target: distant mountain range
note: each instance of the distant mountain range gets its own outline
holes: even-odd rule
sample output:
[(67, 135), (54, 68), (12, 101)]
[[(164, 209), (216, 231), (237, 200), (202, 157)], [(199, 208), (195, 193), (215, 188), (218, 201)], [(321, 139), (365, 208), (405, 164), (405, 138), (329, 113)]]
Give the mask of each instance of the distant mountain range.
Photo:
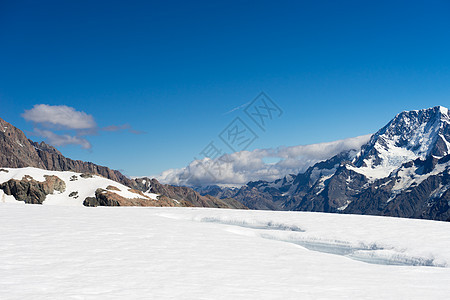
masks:
[(427, 109), (402, 112), (371, 137), (370, 141), (358, 149), (343, 152), (325, 161), (320, 162), (312, 166), (303, 173), (288, 175), (272, 182), (262, 181), (250, 182), (240, 188), (222, 188), (218, 186), (199, 187), (195, 188), (203, 195), (209, 195), (220, 198), (234, 198), (252, 209), (288, 210), (377, 215), (450, 221), (450, 122), (448, 108), (438, 106)]
[[(198, 187), (193, 188), (160, 184), (156, 179), (144, 178), (130, 179), (119, 172), (93, 163), (66, 158), (55, 148), (42, 142), (38, 143), (29, 140), (21, 130), (0, 119), (0, 169), (0, 192), (27, 203), (44, 203), (49, 195), (60, 195), (71, 194), (71, 202), (92, 206), (104, 205), (109, 206), (135, 205), (140, 206), (183, 206), (278, 210), (288, 210), (377, 215), (450, 221), (450, 121), (448, 108), (438, 106), (427, 109), (402, 112), (371, 137), (370, 141), (358, 149), (344, 151), (327, 160), (315, 164), (302, 173), (288, 175), (274, 181), (252, 181), (239, 188), (225, 188), (217, 186)], [(74, 184), (70, 178), (79, 178), (81, 185)], [(68, 186), (78, 190), (68, 191)]]
[[(75, 178), (89, 179), (88, 181), (79, 181), (85, 183), (72, 192), (91, 197), (88, 201), (81, 199), (77, 202), (89, 206), (105, 205), (110, 206), (136, 205), (141, 206), (182, 206), (228, 208), (246, 208), (243, 204), (233, 199), (219, 199), (208, 195), (204, 196), (187, 187), (177, 187), (161, 184), (155, 179), (146, 178), (130, 179), (118, 171), (89, 162), (74, 160), (65, 157), (55, 148), (43, 142), (37, 143), (27, 138), (22, 131), (0, 118), (0, 168), (28, 169), (19, 170), (0, 169), (0, 174), (4, 181), (0, 183), (0, 190), (18, 200), (28, 203), (42, 204), (48, 194), (58, 193), (65, 194), (67, 186), (71, 185), (70, 181), (59, 178), (66, 177), (63, 173), (55, 174), (47, 171), (53, 171), (72, 172)], [(105, 191), (104, 181), (97, 179), (90, 179), (96, 177), (90, 175), (98, 175), (110, 180), (109, 184), (114, 188)], [(129, 199), (118, 194), (127, 192), (123, 186), (134, 191)], [(156, 202), (147, 195), (142, 193), (157, 194), (161, 201)], [(38, 181), (32, 175), (45, 178), (45, 181)], [(115, 187), (114, 182), (120, 183), (121, 188)], [(13, 174), (21, 174), (21, 178), (15, 178)], [(73, 199), (67, 198), (68, 202)]]

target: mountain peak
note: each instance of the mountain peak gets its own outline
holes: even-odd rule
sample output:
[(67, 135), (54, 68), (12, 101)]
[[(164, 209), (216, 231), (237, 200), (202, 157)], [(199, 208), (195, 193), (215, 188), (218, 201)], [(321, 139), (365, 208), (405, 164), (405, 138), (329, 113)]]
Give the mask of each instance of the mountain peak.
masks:
[(429, 156), (442, 157), (450, 153), (450, 126), (448, 108), (441, 106), (438, 106), (421, 110), (405, 111), (398, 114), (385, 126), (372, 136), (371, 140), (367, 144), (363, 146), (355, 161), (355, 165), (359, 167), (367, 167), (372, 169), (382, 167), (385, 171), (382, 175), (386, 175), (406, 161), (413, 160), (419, 158), (424, 159)]
[(440, 112), (441, 118), (441, 120), (447, 123), (450, 123), (450, 116), (448, 108), (442, 106), (438, 106)]
[(448, 120), (449, 115), (448, 108), (438, 105), (440, 106), (436, 106), (425, 109), (418, 110), (404, 111), (397, 114), (392, 121), (395, 121), (397, 118), (405, 116), (409, 116), (411, 117), (416, 116), (420, 118), (423, 117), (421, 118), (428, 116), (431, 118), (436, 117), (444, 120)]
[(448, 118), (448, 108), (447, 108), (443, 106), (437, 106), (439, 109), (441, 113), (442, 114), (447, 116)]

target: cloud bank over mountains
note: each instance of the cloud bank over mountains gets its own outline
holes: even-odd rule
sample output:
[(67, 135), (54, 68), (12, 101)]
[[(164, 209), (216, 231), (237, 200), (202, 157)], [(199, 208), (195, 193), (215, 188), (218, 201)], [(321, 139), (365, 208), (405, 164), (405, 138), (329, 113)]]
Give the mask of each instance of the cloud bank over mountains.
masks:
[[(306, 145), (273, 148), (267, 149), (256, 149), (252, 151), (242, 151), (230, 154), (225, 154), (215, 160), (208, 158), (193, 161), (186, 167), (178, 169), (170, 169), (163, 172), (155, 177), (161, 182), (174, 185), (203, 186), (209, 185), (240, 186), (245, 184), (250, 181), (262, 180), (271, 181), (282, 177), (289, 174), (296, 174), (305, 170), (312, 165), (319, 161), (327, 159), (343, 151), (350, 150), (359, 150), (361, 146), (369, 141), (372, 134), (330, 142)], [(277, 162), (273, 163), (267, 162), (277, 160)]]
[[(225, 154), (214, 160), (207, 158), (192, 161), (189, 165), (183, 168), (166, 170), (156, 177), (160, 182), (176, 185), (198, 186), (215, 185), (241, 186), (250, 181), (262, 180), (271, 181), (289, 174), (296, 174), (305, 170), (310, 166), (321, 160), (325, 160), (343, 151), (353, 149), (357, 150), (370, 139), (371, 134), (347, 139), (324, 143), (264, 149), (257, 149), (250, 151), (242, 151), (229, 154)], [(129, 124), (111, 125), (104, 127), (99, 127), (96, 122), (94, 116), (65, 105), (57, 105), (37, 104), (32, 108), (23, 112), (22, 116), (25, 120), (33, 122), (34, 128), (33, 133), (43, 138), (50, 144), (55, 146), (78, 145), (84, 149), (91, 149), (92, 145), (87, 138), (94, 135), (98, 135), (102, 132), (111, 132), (126, 131), (133, 134), (140, 134), (144, 132), (134, 130)]]

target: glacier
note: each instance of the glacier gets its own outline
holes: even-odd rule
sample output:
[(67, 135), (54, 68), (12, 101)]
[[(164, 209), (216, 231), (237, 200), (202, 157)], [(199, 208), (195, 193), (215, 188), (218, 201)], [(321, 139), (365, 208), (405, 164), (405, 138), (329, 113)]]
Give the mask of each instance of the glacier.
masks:
[(383, 217), (302, 212), (284, 212), (190, 208), (90, 207), (50, 205), (29, 205), (17, 202), (0, 204), (0, 299), (7, 299), (199, 299), (381, 299), (447, 299), (450, 292), (450, 237), (450, 223), (444, 222)]

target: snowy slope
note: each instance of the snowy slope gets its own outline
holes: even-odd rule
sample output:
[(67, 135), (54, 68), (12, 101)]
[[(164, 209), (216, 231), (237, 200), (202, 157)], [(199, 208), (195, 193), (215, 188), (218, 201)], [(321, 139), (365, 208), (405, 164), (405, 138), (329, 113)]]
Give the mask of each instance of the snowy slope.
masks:
[[(0, 171), (0, 184), (11, 179), (15, 179), (20, 180), (27, 175), (40, 182), (46, 181), (44, 175), (53, 175), (58, 177), (64, 181), (66, 185), (65, 191), (62, 193), (56, 192), (53, 194), (47, 195), (43, 205), (50, 205), (81, 206), (86, 197), (94, 197), (96, 189), (100, 188), (105, 189), (109, 186), (113, 186), (120, 190), (118, 191), (112, 191), (120, 196), (131, 199), (140, 197), (138, 194), (131, 192), (129, 187), (123, 185), (115, 181), (96, 175), (92, 175), (92, 178), (82, 178), (80, 173), (65, 171), (52, 171), (29, 167), (27, 168), (2, 168), (6, 171)], [(0, 188), (0, 202), (11, 202), (22, 203), (15, 200), (13, 196), (7, 196)], [(143, 193), (147, 196), (156, 200), (158, 195), (151, 193)], [(74, 192), (78, 192), (77, 196), (68, 196)]]
[(100, 207), (96, 208), (26, 205), (14, 205), (0, 204), (0, 299), (447, 299), (450, 292), (450, 237), (450, 223), (431, 221), (378, 217), (298, 212), (281, 212), (175, 208), (126, 208)]

